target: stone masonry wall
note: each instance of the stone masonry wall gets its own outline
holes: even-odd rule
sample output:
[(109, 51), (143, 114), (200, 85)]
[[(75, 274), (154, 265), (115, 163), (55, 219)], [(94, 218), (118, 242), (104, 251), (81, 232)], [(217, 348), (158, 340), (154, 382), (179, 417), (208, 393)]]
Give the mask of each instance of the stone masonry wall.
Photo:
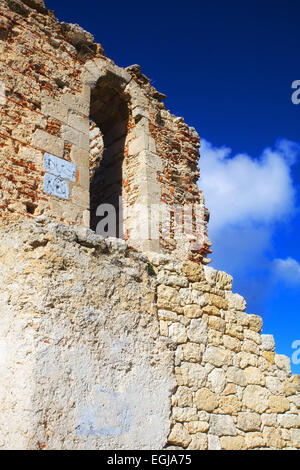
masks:
[[(90, 180), (97, 171), (95, 163), (101, 164), (101, 158), (95, 159), (95, 142), (90, 139), (90, 118), (96, 123), (108, 144), (111, 158), (119, 159), (119, 170), (122, 189), (115, 192), (122, 194), (126, 208), (142, 207), (136, 212), (125, 210), (123, 235), (133, 247), (143, 250), (172, 252), (173, 256), (190, 257), (200, 262), (208, 263), (206, 256), (210, 251), (210, 242), (207, 236), (206, 224), (208, 219), (203, 197), (196, 184), (198, 179), (199, 138), (195, 130), (165, 109), (163, 101), (166, 97), (155, 89), (136, 64), (122, 69), (105, 56), (100, 44), (95, 43), (93, 36), (78, 26), (59, 22), (51, 11), (47, 11), (43, 1), (3, 0), (0, 4), (0, 74), (1, 94), (0, 117), (1, 205), (0, 222), (8, 222), (47, 214), (61, 222), (95, 227), (97, 223), (93, 202), (98, 188), (101, 197), (101, 178), (90, 186)], [(171, 229), (165, 227), (163, 217), (159, 224), (159, 237), (151, 233), (151, 218), (163, 204), (170, 212), (187, 204), (192, 225), (180, 240), (174, 233), (174, 212), (171, 216)], [(128, 125), (123, 147), (113, 139), (124, 137), (116, 131), (118, 111), (110, 113), (117, 104), (114, 97), (128, 106)], [(44, 161), (46, 154), (62, 160), (58, 165), (70, 168), (73, 176), (69, 178), (60, 173), (48, 174)], [(201, 240), (201, 245), (194, 243), (195, 231)], [(196, 227), (196, 205), (200, 209)], [(144, 227), (146, 235), (139, 234)]]
[(167, 338), (160, 337), (155, 302), (155, 279), (148, 275), (147, 259), (143, 255), (130, 251), (123, 240), (106, 239), (81, 226), (70, 227), (41, 216), (34, 223), (25, 221), (1, 230), (0, 265), (0, 449), (88, 449), (158, 449), (164, 447), (170, 427), (170, 399), (176, 385), (173, 370), (173, 353), (169, 348)]
[(120, 239), (106, 239), (81, 226), (70, 227), (40, 215), (34, 223), (25, 221), (1, 229), (0, 268), (0, 449), (186, 449), (190, 450), (223, 449), (300, 449), (300, 376), (291, 376), (289, 359), (276, 352), (272, 335), (261, 335), (262, 320), (259, 316), (247, 314), (245, 300), (231, 291), (232, 276), (192, 262), (180, 262), (172, 257), (149, 252), (146, 256), (131, 249)]
[(175, 372), (177, 388), (172, 398), (172, 427), (168, 439), (168, 449), (215, 449), (238, 450), (267, 448), (272, 449), (291, 449), (300, 448), (300, 376), (291, 376), (290, 358), (276, 353), (273, 335), (261, 334), (262, 326), (262, 317), (246, 313), (246, 302), (241, 296), (232, 292), (232, 277), (224, 272), (188, 261), (182, 263), (172, 257), (151, 253), (149, 257), (157, 276), (157, 304), (161, 335), (171, 340), (175, 353)]

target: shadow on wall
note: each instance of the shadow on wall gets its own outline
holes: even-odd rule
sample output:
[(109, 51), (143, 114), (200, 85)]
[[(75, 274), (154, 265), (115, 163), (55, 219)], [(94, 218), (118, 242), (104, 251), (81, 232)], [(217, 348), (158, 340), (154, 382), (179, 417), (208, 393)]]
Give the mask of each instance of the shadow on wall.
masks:
[[(113, 205), (116, 211), (117, 228), (116, 228), (118, 237), (123, 239), (123, 233), (122, 220), (120, 224), (119, 198), (122, 196), (122, 173), (129, 115), (128, 106), (122, 93), (114, 83), (110, 83), (107, 79), (100, 79), (92, 92), (91, 101), (91, 142), (94, 146), (91, 150), (91, 169), (90, 196), (90, 205), (91, 217), (90, 228), (95, 231), (98, 223), (101, 219), (96, 213), (97, 209), (100, 204), (109, 204)], [(107, 215), (103, 213), (102, 218)]]

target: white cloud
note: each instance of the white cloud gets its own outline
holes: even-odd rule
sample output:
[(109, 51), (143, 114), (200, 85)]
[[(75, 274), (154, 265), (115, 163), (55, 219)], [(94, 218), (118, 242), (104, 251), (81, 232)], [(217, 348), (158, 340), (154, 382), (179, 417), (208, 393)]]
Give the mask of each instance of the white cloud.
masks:
[(260, 157), (256, 159), (245, 153), (233, 155), (231, 149), (225, 146), (215, 147), (203, 138), (201, 142), (200, 177), (199, 186), (203, 192), (207, 207), (211, 214), (208, 230), (208, 234), (213, 244), (212, 264), (215, 268), (224, 270), (234, 275), (239, 285), (246, 285), (245, 280), (249, 279), (249, 275), (258, 274), (268, 276), (273, 266), (268, 252), (272, 246), (272, 237), (279, 223), (288, 223), (295, 212), (296, 191), (292, 180), (291, 167), (297, 160), (300, 154), (300, 144), (284, 139), (278, 140), (273, 149), (269, 147), (263, 150)]
[(276, 276), (279, 280), (283, 280), (289, 283), (296, 284), (300, 284), (300, 265), (294, 258), (289, 257), (286, 259), (275, 259), (273, 262), (273, 266), (274, 272)]
[(200, 179), (199, 186), (203, 191), (207, 206), (211, 213), (210, 232), (212, 236), (225, 227), (238, 225), (243, 226), (251, 223), (268, 225), (273, 222), (284, 219), (293, 211), (294, 207), (295, 192), (292, 181), (290, 167), (300, 153), (300, 145), (283, 139), (277, 142), (274, 149), (268, 148), (264, 149), (259, 159), (254, 159), (246, 154), (231, 155), (232, 151), (227, 147), (216, 147), (202, 138), (200, 166)]

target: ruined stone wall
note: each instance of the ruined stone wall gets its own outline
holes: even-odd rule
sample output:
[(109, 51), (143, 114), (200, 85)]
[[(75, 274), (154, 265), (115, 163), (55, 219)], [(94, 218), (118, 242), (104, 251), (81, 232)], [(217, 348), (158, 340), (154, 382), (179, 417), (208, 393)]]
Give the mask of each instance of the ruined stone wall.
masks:
[(242, 296), (232, 293), (232, 277), (224, 272), (188, 261), (183, 263), (169, 256), (150, 254), (149, 258), (157, 275), (157, 304), (161, 335), (170, 339), (174, 346), (175, 356), (175, 372), (177, 388), (172, 398), (172, 426), (168, 441), (169, 449), (224, 449), (228, 450), (300, 448), (300, 376), (291, 376), (290, 358), (276, 353), (273, 335), (261, 334), (262, 326), (262, 317), (246, 313), (246, 303)]
[[(261, 335), (262, 319), (246, 313), (246, 302), (237, 294), (232, 294), (232, 277), (207, 266), (211, 246), (206, 231), (208, 216), (201, 191), (197, 188), (199, 148), (199, 138), (194, 129), (166, 110), (162, 102), (165, 97), (154, 88), (137, 65), (121, 68), (105, 57), (101, 46), (95, 43), (93, 37), (78, 26), (59, 23), (41, 0), (5, 0), (0, 3), (0, 80), (1, 84), (0, 121), (1, 210), (0, 215), (0, 449), (39, 449), (217, 449), (300, 449), (299, 394), (299, 376), (291, 376), (289, 359), (276, 353), (272, 335)], [(119, 193), (128, 207), (142, 207), (138, 212), (125, 211), (123, 239), (103, 238), (88, 228), (92, 222), (96, 227), (93, 197), (110, 198), (108, 180), (113, 188), (113, 200)], [(172, 211), (170, 221), (159, 219), (160, 239), (140, 236), (139, 229), (152, 224), (152, 211), (162, 206)], [(176, 235), (176, 220), (183, 216), (174, 209), (186, 206), (189, 230), (182, 238)], [(122, 180), (110, 165), (122, 167)], [(204, 240), (200, 248), (195, 241), (195, 234)]]
[[(0, 40), (0, 67), (1, 101), (0, 109), (1, 221), (7, 222), (43, 214), (51, 216), (62, 222), (80, 224), (95, 229), (97, 225), (96, 209), (99, 202), (111, 201), (110, 192), (114, 201), (121, 195), (125, 218), (121, 233), (136, 249), (172, 252), (174, 256), (191, 257), (198, 261), (208, 262), (206, 255), (210, 252), (206, 229), (207, 215), (202, 194), (197, 187), (199, 150), (199, 138), (194, 129), (166, 110), (162, 101), (166, 96), (157, 91), (136, 65), (125, 68), (118, 67), (104, 55), (102, 47), (95, 43), (93, 36), (76, 25), (61, 23), (45, 7), (43, 1), (4, 0), (0, 4), (1, 35)], [(180, 238), (174, 232), (174, 212), (169, 223), (160, 218), (157, 236), (153, 234), (152, 219), (164, 205), (170, 210), (188, 204), (192, 224)], [(95, 141), (90, 136), (91, 119), (102, 134), (104, 146), (100, 153), (95, 152)], [(195, 234), (203, 241), (194, 245)], [(197, 218), (195, 204), (200, 210)], [(110, 186), (115, 186), (115, 190), (110, 191)]]
[(170, 427), (170, 398), (175, 386), (173, 370), (173, 355), (165, 338), (160, 337), (155, 302), (155, 280), (148, 275), (148, 266), (145, 256), (129, 251), (123, 240), (103, 238), (80, 226), (73, 228), (42, 217), (36, 218), (36, 223), (22, 222), (1, 231), (0, 264), (0, 449), (156, 449), (164, 447)]
[(247, 313), (244, 299), (231, 291), (232, 276), (192, 262), (180, 262), (175, 258), (154, 253), (138, 254), (119, 239), (106, 239), (81, 226), (69, 227), (42, 216), (33, 223), (26, 221), (1, 229), (0, 268), (0, 449), (127, 449), (295, 449), (300, 448), (300, 376), (291, 376), (289, 359), (276, 352), (272, 335), (261, 335), (262, 318)]

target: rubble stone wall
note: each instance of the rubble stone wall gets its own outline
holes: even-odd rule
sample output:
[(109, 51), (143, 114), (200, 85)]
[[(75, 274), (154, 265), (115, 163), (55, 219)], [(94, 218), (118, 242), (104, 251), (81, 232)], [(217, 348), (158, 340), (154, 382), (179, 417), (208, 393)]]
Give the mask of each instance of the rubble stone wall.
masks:
[[(96, 209), (98, 202), (111, 201), (107, 188), (116, 185), (112, 200), (122, 197), (124, 209), (124, 223), (120, 232), (131, 245), (142, 250), (163, 251), (205, 262), (211, 247), (206, 228), (207, 216), (203, 197), (196, 184), (198, 179), (199, 138), (195, 130), (165, 109), (163, 101), (166, 97), (153, 87), (138, 65), (121, 68), (105, 56), (101, 45), (95, 42), (93, 36), (78, 26), (59, 22), (51, 11), (47, 10), (42, 1), (5, 0), (0, 3), (0, 84), (1, 100), (0, 104), (1, 222), (7, 222), (43, 214), (69, 224), (80, 224), (94, 229), (97, 225)], [(175, 206), (188, 204), (191, 219), (195, 219), (196, 206), (201, 208), (196, 232), (202, 238), (201, 246), (192, 244), (190, 231), (196, 231), (195, 220), (181, 241), (174, 234), (174, 214), (171, 215), (170, 229), (164, 230), (164, 221), (160, 220), (157, 237), (151, 230), (152, 216), (162, 204), (171, 212)], [(95, 140), (90, 131), (91, 119), (99, 129), (104, 139), (103, 156), (95, 151)], [(63, 161), (51, 163), (57, 169), (51, 173), (43, 161), (48, 154)], [(58, 170), (63, 166), (68, 169), (63, 174)]]
[(177, 388), (172, 398), (172, 426), (168, 441), (169, 449), (222, 449), (227, 450), (300, 448), (300, 376), (291, 376), (290, 358), (275, 352), (275, 344), (273, 336), (269, 334), (261, 334), (263, 321), (260, 316), (246, 313), (246, 303), (243, 297), (232, 292), (232, 277), (226, 273), (188, 261), (182, 263), (172, 257), (151, 253), (149, 258), (157, 277), (157, 312), (160, 323), (160, 334), (171, 340), (175, 354), (175, 372)]
[[(155, 89), (137, 64), (122, 69), (105, 56), (102, 48), (91, 35), (78, 26), (59, 22), (40, 0), (5, 0), (0, 2), (0, 198), (0, 449), (300, 449), (300, 378), (291, 374), (289, 358), (276, 353), (273, 336), (262, 333), (262, 317), (246, 313), (246, 300), (232, 292), (232, 277), (208, 267), (210, 246), (206, 228), (209, 217), (202, 193), (197, 187), (200, 138), (194, 129), (165, 109), (163, 101), (166, 97)], [(119, 195), (125, 207), (121, 238), (104, 238), (94, 232), (97, 227), (96, 206), (102, 202), (115, 204)], [(164, 206), (171, 218), (159, 220), (160, 239), (151, 237), (152, 210)], [(189, 228), (182, 237), (178, 237), (176, 222), (184, 220)], [(194, 243), (195, 228), (203, 243), (200, 247)], [(140, 228), (148, 230), (147, 237), (140, 237)], [(186, 206), (185, 217), (176, 209)], [(137, 213), (126, 209), (142, 207)]]
[(227, 274), (192, 262), (180, 262), (174, 258), (152, 252), (140, 254), (130, 248), (123, 240), (111, 238), (105, 239), (83, 226), (68, 226), (42, 216), (33, 222), (24, 221), (1, 229), (0, 268), (0, 449), (186, 449), (190, 450), (223, 449), (300, 449), (300, 377), (291, 375), (289, 358), (276, 353), (273, 336), (261, 334), (262, 317), (246, 313), (246, 304), (243, 298), (231, 290), (232, 277)]

